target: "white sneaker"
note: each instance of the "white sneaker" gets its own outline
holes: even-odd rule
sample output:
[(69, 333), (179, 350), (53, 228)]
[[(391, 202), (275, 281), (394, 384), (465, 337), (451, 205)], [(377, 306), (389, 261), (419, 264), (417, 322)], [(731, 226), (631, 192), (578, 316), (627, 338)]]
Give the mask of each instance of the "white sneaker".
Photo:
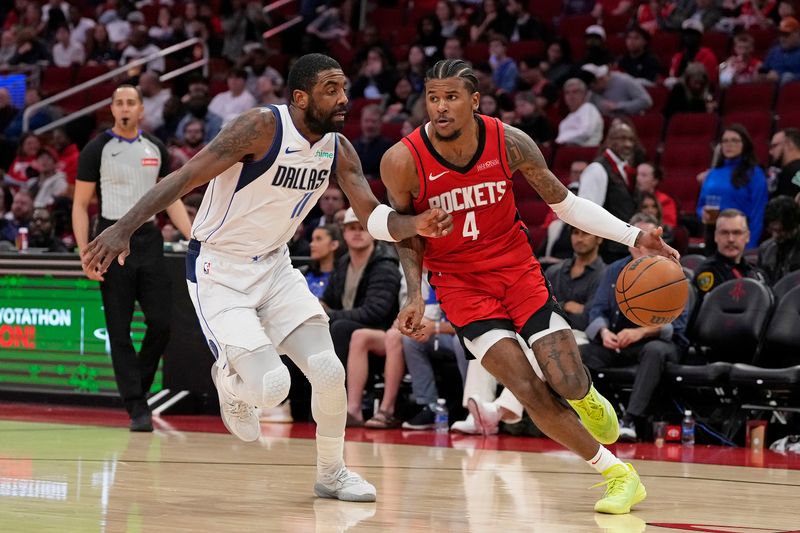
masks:
[(291, 412), (290, 400), (286, 400), (281, 404), (275, 407), (268, 409), (261, 408), (260, 413), (260, 421), (268, 423), (293, 423), (293, 418)]
[(338, 471), (334, 476), (319, 476), (314, 488), (315, 494), (319, 497), (355, 502), (374, 502), (376, 499), (376, 491), (375, 487), (360, 476), (343, 466)]
[(478, 434), (482, 434), (482, 429), (478, 427), (472, 414), (468, 414), (466, 420), (454, 422), (451, 427), (451, 431), (460, 433), (473, 435)]
[(246, 442), (252, 442), (259, 439), (261, 432), (258, 414), (256, 408), (240, 400), (227, 388), (226, 383), (229, 378), (227, 369), (221, 367), (215, 361), (211, 372), (213, 381), (218, 391), (221, 417), (226, 428), (229, 432)]
[(501, 415), (499, 409), (496, 404), (482, 401), (477, 397), (473, 396), (468, 399), (467, 406), (470, 413), (473, 417), (479, 430), (484, 435), (496, 435), (499, 431), (499, 424)]

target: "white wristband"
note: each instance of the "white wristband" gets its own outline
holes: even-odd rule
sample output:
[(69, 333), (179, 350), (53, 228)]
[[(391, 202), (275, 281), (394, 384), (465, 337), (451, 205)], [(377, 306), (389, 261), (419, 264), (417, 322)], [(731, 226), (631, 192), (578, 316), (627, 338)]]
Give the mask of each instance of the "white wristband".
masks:
[(390, 233), (388, 227), (388, 221), (390, 213), (395, 213), (396, 211), (387, 205), (383, 204), (379, 204), (372, 212), (369, 217), (367, 224), (368, 231), (375, 239), (392, 242), (399, 242)]
[(641, 230), (614, 216), (602, 207), (589, 200), (577, 196), (568, 191), (566, 199), (556, 204), (549, 204), (552, 210), (566, 223), (576, 227), (581, 230), (603, 238), (616, 241), (631, 247), (635, 245), (636, 240)]

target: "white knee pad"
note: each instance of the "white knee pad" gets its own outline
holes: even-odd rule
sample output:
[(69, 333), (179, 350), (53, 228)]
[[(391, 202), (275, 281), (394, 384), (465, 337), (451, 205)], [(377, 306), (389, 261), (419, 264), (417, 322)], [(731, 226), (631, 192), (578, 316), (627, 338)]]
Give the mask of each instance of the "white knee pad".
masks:
[(252, 405), (262, 408), (271, 408), (277, 406), (288, 396), (291, 384), (289, 369), (284, 365), (278, 367), (262, 375), (260, 386), (258, 380), (246, 381), (242, 383), (239, 394), (242, 400)]
[(346, 408), (345, 369), (333, 350), (326, 351), (310, 356), (308, 360), (308, 378), (312, 386), (312, 393), (318, 396), (318, 406), (324, 414), (331, 415), (341, 414)]

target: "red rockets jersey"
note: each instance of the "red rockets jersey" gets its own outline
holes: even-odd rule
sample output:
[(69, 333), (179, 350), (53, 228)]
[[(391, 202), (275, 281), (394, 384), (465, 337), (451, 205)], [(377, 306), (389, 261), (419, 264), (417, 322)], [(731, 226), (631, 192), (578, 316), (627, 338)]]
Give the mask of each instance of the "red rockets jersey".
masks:
[(452, 234), (439, 238), (427, 239), (423, 263), (432, 272), (454, 273), (484, 271), (525, 264), (531, 262), (532, 254), (524, 223), (519, 219), (512, 190), (511, 172), (508, 165), (502, 122), (492, 117), (475, 114), (479, 128), (479, 139), (477, 152), (467, 166), (459, 167), (445, 160), (434, 148), (423, 125), (402, 140), (414, 158), (420, 183), (420, 194), (413, 202), (415, 212), (420, 213), (430, 208), (442, 208), (453, 216), (454, 227)]

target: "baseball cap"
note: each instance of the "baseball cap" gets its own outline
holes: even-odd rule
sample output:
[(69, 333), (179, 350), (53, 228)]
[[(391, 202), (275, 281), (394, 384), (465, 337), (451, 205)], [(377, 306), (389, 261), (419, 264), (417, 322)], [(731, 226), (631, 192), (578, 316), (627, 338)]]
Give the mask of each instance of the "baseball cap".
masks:
[(796, 18), (791, 16), (787, 16), (782, 19), (779, 25), (779, 32), (791, 33), (795, 31), (800, 30), (800, 23)]
[(345, 225), (352, 223), (360, 222), (356, 215), (352, 207), (351, 207), (346, 210), (342, 224)]
[(608, 66), (604, 65), (597, 65), (589, 63), (582, 66), (581, 69), (592, 74), (595, 78), (599, 78), (608, 75), (609, 71)]
[(683, 22), (681, 26), (683, 30), (692, 30), (700, 33), (704, 33), (704, 26), (700, 20), (694, 19), (688, 19)]
[(585, 35), (595, 35), (599, 37), (603, 40), (607, 39), (606, 38), (606, 33), (603, 27), (599, 25), (595, 24), (596, 25), (591, 25), (585, 29)]

